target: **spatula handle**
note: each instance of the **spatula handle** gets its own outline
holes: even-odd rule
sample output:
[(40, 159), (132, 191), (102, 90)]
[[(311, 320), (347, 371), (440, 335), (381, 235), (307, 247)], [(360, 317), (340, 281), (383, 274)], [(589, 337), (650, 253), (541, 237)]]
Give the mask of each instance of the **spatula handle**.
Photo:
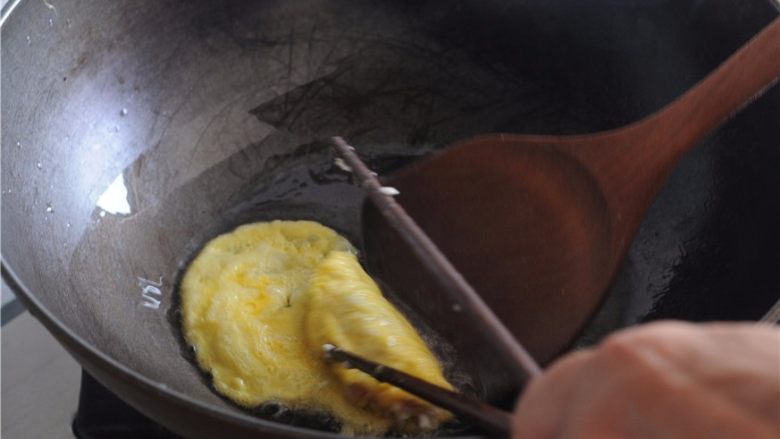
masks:
[(701, 139), (727, 119), (771, 87), (780, 77), (780, 17), (774, 20), (716, 69), (686, 93), (650, 118), (639, 123), (637, 128), (645, 131), (654, 138), (652, 148), (645, 148), (645, 151), (655, 151), (656, 157), (647, 157), (662, 161), (660, 167), (665, 168), (698, 143)]
[[(777, 18), (690, 90), (651, 116), (619, 129), (591, 136), (587, 135), (570, 152), (586, 165), (599, 182), (610, 205), (619, 212), (614, 214), (618, 221), (613, 226), (618, 237), (632, 236), (639, 224), (638, 220), (649, 204), (679, 159), (710, 132), (773, 85), (780, 77), (780, 18)], [(624, 242), (618, 240), (615, 244), (615, 254), (620, 254), (627, 248)]]

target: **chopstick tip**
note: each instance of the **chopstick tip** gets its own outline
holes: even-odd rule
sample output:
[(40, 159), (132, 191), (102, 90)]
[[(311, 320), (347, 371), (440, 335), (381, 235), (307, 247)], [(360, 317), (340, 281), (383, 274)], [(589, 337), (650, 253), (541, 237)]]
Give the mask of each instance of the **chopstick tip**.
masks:
[(333, 136), (330, 140), (335, 146), (339, 147), (343, 147), (349, 150), (353, 151), (356, 149), (348, 143), (343, 137), (339, 136)]

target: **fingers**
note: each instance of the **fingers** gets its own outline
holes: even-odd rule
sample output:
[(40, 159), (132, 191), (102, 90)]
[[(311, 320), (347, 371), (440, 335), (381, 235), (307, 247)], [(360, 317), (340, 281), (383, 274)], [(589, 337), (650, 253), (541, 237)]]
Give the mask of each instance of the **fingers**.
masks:
[(674, 322), (660, 322), (622, 331), (608, 338), (597, 347), (568, 355), (554, 364), (540, 377), (530, 383), (516, 408), (513, 434), (515, 438), (619, 437), (776, 437), (780, 426), (780, 331), (776, 328), (744, 324), (719, 324), (697, 325)]
[(548, 438), (557, 437), (562, 421), (568, 413), (568, 404), (573, 397), (574, 391), (584, 371), (583, 365), (587, 363), (594, 354), (588, 350), (581, 350), (568, 355), (554, 364), (541, 376), (533, 380), (527, 387), (515, 410), (516, 414), (513, 421), (513, 438)]

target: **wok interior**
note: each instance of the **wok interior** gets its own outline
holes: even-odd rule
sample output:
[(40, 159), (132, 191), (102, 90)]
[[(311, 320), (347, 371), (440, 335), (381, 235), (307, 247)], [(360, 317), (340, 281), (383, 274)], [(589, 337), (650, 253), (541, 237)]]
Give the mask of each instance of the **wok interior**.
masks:
[[(374, 169), (385, 173), (461, 138), (485, 132), (584, 133), (615, 127), (650, 113), (692, 85), (773, 17), (771, 5), (760, 2), (634, 2), (627, 6), (607, 1), (580, 7), (577, 2), (384, 2), (380, 1), (220, 2), (80, 2), (64, 0), (52, 11), (41, 2), (24, 2), (3, 27), (2, 108), (3, 258), (37, 300), (64, 325), (93, 346), (146, 377), (196, 400), (233, 411), (240, 410), (215, 394), (189, 359), (177, 328), (176, 283), (184, 266), (207, 240), (244, 222), (278, 219), (313, 219), (339, 230), (360, 247), (361, 190), (333, 164), (333, 153), (320, 141), (336, 134), (347, 138)], [(697, 320), (756, 318), (771, 305), (780, 286), (767, 261), (778, 240), (780, 185), (776, 117), (780, 96), (775, 88), (685, 158), (653, 206), (606, 305), (578, 343), (589, 343), (611, 329), (645, 319), (672, 317)], [(507, 406), (506, 389), (482, 385), (480, 359), (458, 351), (467, 373), (475, 377), (472, 391)], [(401, 303), (427, 299), (392, 290)], [(718, 11), (740, 9), (739, 19)]]

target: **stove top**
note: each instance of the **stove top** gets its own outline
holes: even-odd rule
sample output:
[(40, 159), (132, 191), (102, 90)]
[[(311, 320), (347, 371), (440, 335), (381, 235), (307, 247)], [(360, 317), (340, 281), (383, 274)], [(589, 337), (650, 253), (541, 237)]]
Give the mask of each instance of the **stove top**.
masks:
[(135, 439), (139, 438), (152, 439), (181, 439), (178, 435), (174, 434), (145, 416), (121, 400), (98, 382), (86, 372), (82, 370), (81, 382), (77, 415), (73, 418), (72, 429), (75, 436), (80, 439)]

